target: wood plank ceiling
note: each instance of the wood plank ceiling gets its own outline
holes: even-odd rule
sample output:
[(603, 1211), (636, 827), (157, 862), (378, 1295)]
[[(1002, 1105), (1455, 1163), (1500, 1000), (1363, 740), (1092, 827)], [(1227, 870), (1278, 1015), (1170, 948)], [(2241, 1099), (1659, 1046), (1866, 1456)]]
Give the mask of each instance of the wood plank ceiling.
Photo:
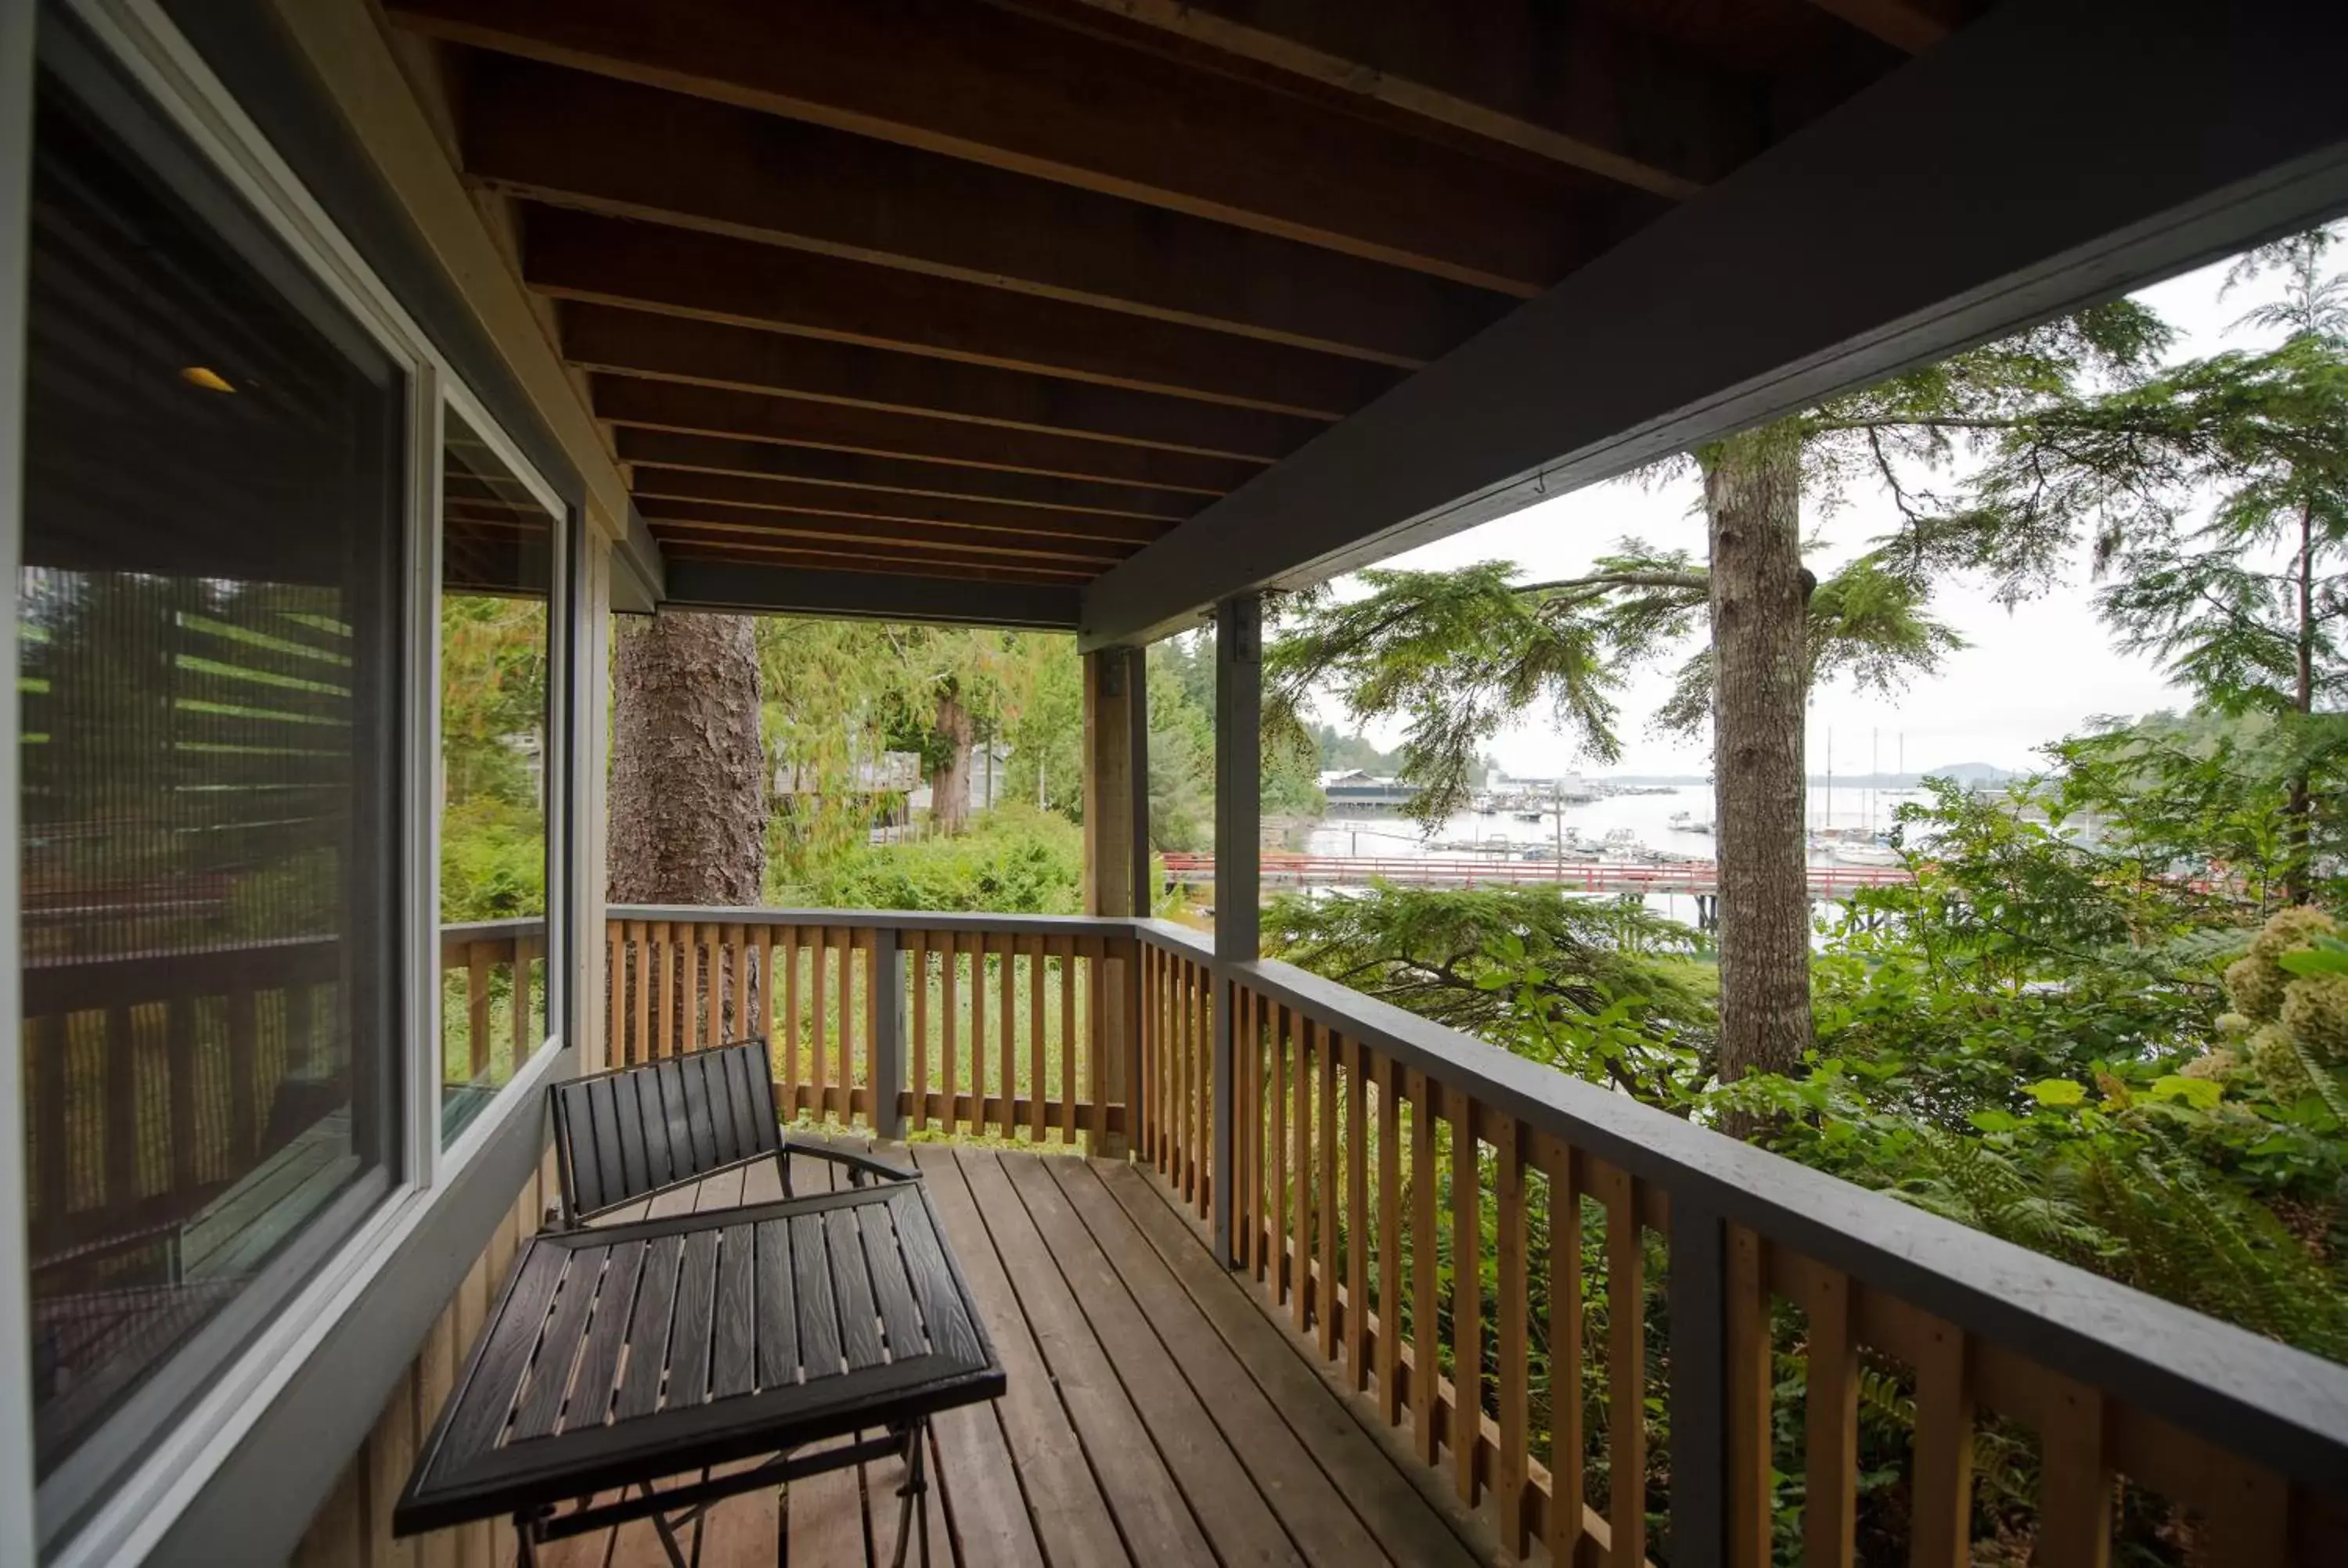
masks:
[(1083, 585), (1585, 262), (1943, 36), (1981, 5), (1969, 0), (384, 0), (417, 82), (605, 429), (643, 516), (667, 554), (796, 569)]

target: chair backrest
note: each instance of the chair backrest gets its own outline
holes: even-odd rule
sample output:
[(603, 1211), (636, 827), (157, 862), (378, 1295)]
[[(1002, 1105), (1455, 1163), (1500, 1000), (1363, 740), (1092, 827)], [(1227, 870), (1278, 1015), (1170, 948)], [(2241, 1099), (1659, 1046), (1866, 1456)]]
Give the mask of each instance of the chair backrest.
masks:
[(561, 1082), (549, 1088), (566, 1221), (579, 1220), (727, 1166), (774, 1154), (782, 1147), (767, 1044), (762, 1038)]

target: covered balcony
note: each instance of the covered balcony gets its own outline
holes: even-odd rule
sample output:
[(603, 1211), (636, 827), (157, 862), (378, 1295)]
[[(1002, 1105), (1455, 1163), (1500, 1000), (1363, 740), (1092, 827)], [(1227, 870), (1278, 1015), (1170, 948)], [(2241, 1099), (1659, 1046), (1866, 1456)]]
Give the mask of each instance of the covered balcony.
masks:
[[(12, 865), (0, 906), (24, 1026), (0, 1060), (0, 1136), (27, 1173), (1, 1212), (0, 1563), (479, 1563), (512, 1558), (505, 1520), (400, 1539), (391, 1512), (524, 1245), (559, 1204), (550, 1085), (763, 1038), (789, 1136), (882, 1149), (918, 1166), (1007, 1376), (1004, 1397), (940, 1420), (923, 1512), (936, 1563), (1972, 1564), (1986, 1463), (2028, 1475), (2033, 1563), (2108, 1564), (2126, 1481), (2191, 1522), (2176, 1561), (2249, 1568), (2348, 1562), (2348, 1371), (1853, 1186), (1262, 956), (1258, 806), (1263, 601), (2348, 210), (2348, 20), (2296, 0), (1756, 0), (1748, 5), (1157, 4), (1152, 1), (54, 0), (0, 12), (0, 542), (21, 566)], [(1083, 656), (1083, 909), (1071, 917), (620, 903), (607, 821), (614, 617), (824, 616), (1066, 632)], [(1147, 644), (1212, 621), (1216, 688), (1211, 932), (1152, 917)], [(521, 694), (483, 748), (508, 772), (538, 877), (497, 921), (447, 917), (449, 738), (435, 702), (452, 669)], [(726, 1500), (685, 1530), (704, 1568), (889, 1562), (900, 1470), (880, 1461)], [(463, 665), (465, 605), (527, 625), (535, 663)], [(557, 1542), (557, 1561), (619, 1565), (662, 1560), (645, 1522)], [(698, 1211), (772, 1195), (739, 1171), (661, 1201)], [(1861, 1469), (1863, 1410), (1908, 1434), (1896, 1465)], [(1866, 1536), (1863, 1495), (1902, 1499)]]

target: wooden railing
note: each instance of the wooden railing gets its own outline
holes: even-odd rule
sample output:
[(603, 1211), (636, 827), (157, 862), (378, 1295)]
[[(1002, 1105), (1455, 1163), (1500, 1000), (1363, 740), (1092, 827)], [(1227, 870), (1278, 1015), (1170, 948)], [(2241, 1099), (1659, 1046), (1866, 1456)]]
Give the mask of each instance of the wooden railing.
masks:
[[(98, 1253), (184, 1222), (305, 1125), (320, 1094), (288, 1091), (347, 1078), (339, 1039), (344, 954), (333, 938), (248, 943), (216, 949), (29, 963), (23, 975), (31, 1255), (44, 1263)], [(443, 928), (440, 961), (448, 984), (443, 1076), (451, 1083), (499, 1081), (535, 1047), (544, 1018), (543, 921), (525, 919)]]
[(543, 918), (527, 917), (442, 927), (440, 964), (444, 980), (442, 1030), (444, 1082), (484, 1087), (505, 1082), (542, 1040), (547, 1030), (546, 931)]
[[(1901, 1553), (1910, 1563), (1952, 1568), (1971, 1562), (1976, 1454), (2023, 1449), (2034, 1458), (2034, 1563), (2101, 1565), (2109, 1560), (2117, 1477), (2157, 1493), (2191, 1520), (2197, 1563), (2235, 1565), (2348, 1563), (2348, 1371), (1757, 1150), (1272, 961), (1218, 966), (1197, 934), (1152, 921), (1141, 932), (1144, 1115), (1138, 1150), (1385, 1425), (1472, 1506), (1488, 1507), (1510, 1552), (1581, 1564), (1643, 1562), (1650, 1553), (1650, 1413), (1670, 1436), (1652, 1471), (1668, 1479), (1661, 1555), (1672, 1563), (1769, 1563), (1778, 1526), (1774, 1401), (1781, 1376), (1799, 1378), (1803, 1419), (1786, 1493), (1799, 1497), (1801, 1561), (1838, 1568), (1872, 1556), (1856, 1540), (1861, 1386), (1910, 1423)], [(1227, 986), (1232, 1048), (1221, 1071), (1231, 1131), (1218, 1134), (1217, 986)]]
[(1138, 993), (1130, 978), (1136, 944), (1129, 922), (1074, 917), (613, 907), (607, 926), (606, 1057), (613, 1065), (632, 1064), (752, 1036), (767, 1039), (786, 1113), (868, 1127), (887, 1137), (938, 1131), (1016, 1141), (1121, 1148), (1129, 1126), (1125, 1086), (1131, 1081)]

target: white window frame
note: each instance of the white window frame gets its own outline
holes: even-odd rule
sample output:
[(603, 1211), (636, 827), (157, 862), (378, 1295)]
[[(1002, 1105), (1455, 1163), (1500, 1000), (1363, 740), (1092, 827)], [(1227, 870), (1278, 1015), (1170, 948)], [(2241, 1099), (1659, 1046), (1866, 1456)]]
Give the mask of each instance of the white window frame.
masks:
[[(0, 647), (18, 647), (16, 582), (21, 580), (25, 343), (34, 84), (35, 8), (28, 5), (0, 5)], [(36, 1562), (29, 1259), (26, 1204), (14, 1196), (0, 1204), (0, 1564)], [(12, 679), (0, 682), (0, 841), (8, 846), (0, 856), (0, 1019), (21, 1020), (20, 879), (18, 684)], [(0, 1028), (0, 1155), (24, 1170), (23, 1030)], [(14, 1194), (22, 1192), (22, 1177), (5, 1184)]]
[[(578, 518), (520, 453), (153, 0), (59, 0), (113, 63), (408, 378), (404, 558), (410, 574), (403, 740), (406, 917), (399, 937), (406, 1037), (401, 1081), (405, 1124), (391, 1190), (191, 1402), (48, 1560), (62, 1566), (138, 1561), (149, 1552), (410, 1236), (430, 1217), (449, 1179), (520, 1116), (538, 1116), (542, 1088), (565, 1065), (575, 917), (570, 833), (582, 774), (565, 753), (575, 740)], [(438, 913), (438, 611), (442, 409), (453, 403), (557, 520), (551, 609), (549, 695), (548, 804), (548, 1035), (498, 1094), (445, 1151), (439, 1143), (440, 992)], [(13, 586), (21, 560), (22, 282), (27, 235), (35, 4), (0, 5), (0, 573)], [(22, 1205), (0, 1204), (0, 1563), (35, 1562), (37, 1549), (29, 1367), (29, 1283)], [(22, 1009), (16, 856), (0, 861), (0, 1015)], [(22, 1159), (21, 1030), (0, 1030), (0, 1158)], [(15, 682), (0, 683), (0, 834), (15, 843), (19, 785)], [(0, 594), (0, 635), (15, 643), (15, 594)]]
[(568, 1038), (569, 986), (559, 962), (567, 962), (569, 860), (564, 849), (574, 786), (567, 755), (572, 734), (569, 701), (574, 661), (571, 577), (575, 541), (572, 513), (469, 390), (452, 377), (441, 384), (433, 412), (430, 487), (429, 582), (414, 602), (428, 605), (428, 622), (417, 630), (430, 669), (418, 682), (418, 695), (430, 706), (430, 751), (422, 760), (430, 829), (410, 842), (428, 845), (431, 863), (421, 871), (428, 880), (431, 950), (428, 976), (434, 1046), (428, 1071), (429, 1139), (439, 1138), (442, 979), (438, 956), (439, 866), (438, 771), (439, 762), (441, 510), (446, 407), (452, 406), (548, 513), (553, 528), (550, 568), (546, 744), (541, 759), (547, 947), (547, 1033), (528, 1062), (517, 1063), (513, 1077), (436, 1157), (445, 1171), (460, 1169), (513, 1112), (519, 1085), (530, 1079), (533, 1103), (543, 1075), (531, 1070)]

